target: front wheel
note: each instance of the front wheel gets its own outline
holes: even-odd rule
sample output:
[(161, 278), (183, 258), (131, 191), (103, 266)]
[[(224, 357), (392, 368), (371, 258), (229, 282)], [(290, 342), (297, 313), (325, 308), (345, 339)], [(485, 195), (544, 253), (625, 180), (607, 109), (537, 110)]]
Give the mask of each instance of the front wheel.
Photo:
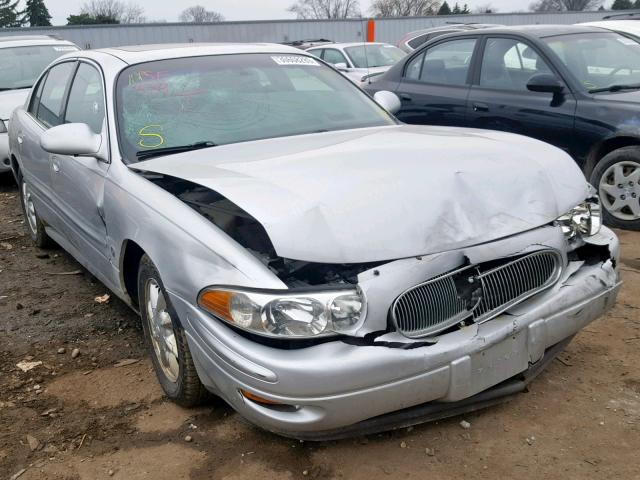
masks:
[(141, 260), (138, 276), (139, 303), (144, 333), (157, 377), (166, 395), (173, 401), (185, 407), (193, 407), (201, 404), (208, 398), (208, 393), (200, 381), (188, 346), (186, 335), (170, 302), (157, 269), (148, 256), (144, 255)]
[(604, 223), (610, 226), (630, 230), (640, 231), (640, 147), (632, 146), (616, 150), (603, 157), (596, 166), (591, 176), (591, 182), (598, 190), (603, 210)]

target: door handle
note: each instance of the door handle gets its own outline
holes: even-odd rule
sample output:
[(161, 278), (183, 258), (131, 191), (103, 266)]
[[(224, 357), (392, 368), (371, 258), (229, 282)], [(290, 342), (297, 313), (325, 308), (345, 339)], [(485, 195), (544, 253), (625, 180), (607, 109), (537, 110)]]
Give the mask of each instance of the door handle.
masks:
[(473, 103), (473, 110), (476, 112), (489, 112), (489, 107), (487, 104), (481, 103)]
[(410, 95), (406, 94), (400, 94), (400, 95), (401, 100), (410, 101), (408, 102), (412, 101), (412, 97)]
[(54, 172), (55, 173), (59, 173), (60, 171), (60, 165), (58, 157), (54, 156), (52, 156), (51, 159), (51, 163), (52, 169)]

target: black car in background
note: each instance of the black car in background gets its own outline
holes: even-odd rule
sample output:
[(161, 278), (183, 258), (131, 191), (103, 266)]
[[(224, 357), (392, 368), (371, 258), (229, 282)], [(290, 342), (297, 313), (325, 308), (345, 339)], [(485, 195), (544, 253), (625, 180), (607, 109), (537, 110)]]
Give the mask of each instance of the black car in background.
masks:
[(397, 64), (377, 81), (365, 87), (370, 94), (386, 89), (394, 92), (401, 98), (402, 108), (396, 117), (407, 123), (472, 127), (513, 132), (543, 140), (567, 151), (576, 161), (599, 192), (606, 222), (610, 225), (640, 231), (640, 44), (629, 37), (594, 27), (553, 25), (492, 28), (451, 34), (431, 41)]

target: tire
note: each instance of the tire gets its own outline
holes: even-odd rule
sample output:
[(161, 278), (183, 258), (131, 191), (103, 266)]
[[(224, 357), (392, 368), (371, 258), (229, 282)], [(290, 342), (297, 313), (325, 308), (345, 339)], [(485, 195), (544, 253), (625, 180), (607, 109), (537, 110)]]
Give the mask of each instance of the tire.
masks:
[(601, 159), (593, 170), (591, 177), (591, 183), (598, 191), (601, 201), (604, 223), (609, 226), (622, 229), (640, 231), (640, 146), (632, 146), (615, 150)]
[(200, 405), (209, 398), (209, 394), (200, 381), (188, 345), (186, 335), (171, 304), (157, 269), (147, 254), (142, 256), (138, 273), (138, 285), (140, 312), (146, 342), (158, 380), (166, 395), (174, 402), (185, 407), (192, 407)]
[(34, 244), (40, 248), (49, 248), (54, 246), (54, 242), (46, 233), (44, 224), (38, 215), (31, 198), (30, 188), (22, 176), (23, 175), (18, 174), (19, 189), (22, 208), (25, 220), (25, 226)]

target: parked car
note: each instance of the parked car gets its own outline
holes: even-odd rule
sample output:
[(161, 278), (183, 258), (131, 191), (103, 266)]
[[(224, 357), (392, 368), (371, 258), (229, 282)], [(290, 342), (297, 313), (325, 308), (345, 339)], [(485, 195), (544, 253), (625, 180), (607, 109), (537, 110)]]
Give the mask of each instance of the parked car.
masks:
[(444, 35), (451, 33), (494, 27), (499, 26), (494, 24), (462, 23), (450, 23), (436, 27), (433, 27), (410, 32), (403, 36), (398, 42), (397, 46), (406, 53), (410, 53), (423, 45), (427, 42)]
[(394, 67), (375, 83), (366, 87), (367, 91), (392, 90), (402, 98), (402, 107), (397, 118), (408, 123), (473, 127), (500, 130), (531, 136), (559, 147), (571, 154), (592, 184), (598, 188), (607, 224), (617, 227), (640, 231), (640, 122), (638, 115), (640, 104), (640, 44), (625, 36), (593, 27), (553, 25), (498, 28), (452, 34), (429, 43)]
[(140, 315), (155, 370), (167, 397), (183, 405), (196, 405), (213, 391), (252, 422), (272, 431), (299, 438), (333, 438), (409, 425), (473, 410), (519, 392), (585, 326), (612, 307), (619, 289), (617, 236), (601, 225), (598, 204), (584, 177), (567, 154), (539, 141), (499, 132), (400, 125), (390, 113), (401, 105), (394, 93), (378, 92), (374, 100), (342, 75), (305, 52), (279, 45), (190, 45), (125, 47), (73, 53), (55, 61), (36, 83), (24, 107), (15, 110), (10, 125), (10, 146), (29, 233), (38, 247), (55, 240)]
[(0, 36), (0, 174), (11, 170), (9, 155), (7, 130), (9, 118), (13, 109), (23, 104), (33, 83), (51, 61), (70, 51), (74, 51), (78, 49), (73, 43), (48, 36)]
[(403, 51), (392, 45), (374, 42), (366, 43), (336, 43), (307, 49), (307, 52), (333, 65), (340, 71), (357, 83), (362, 85), (373, 82), (406, 55)]
[(640, 42), (640, 17), (637, 17), (635, 20), (631, 19), (626, 20), (622, 19), (615, 20), (615, 19), (590, 22), (579, 24), (582, 26), (588, 26), (597, 27), (616, 32)]

